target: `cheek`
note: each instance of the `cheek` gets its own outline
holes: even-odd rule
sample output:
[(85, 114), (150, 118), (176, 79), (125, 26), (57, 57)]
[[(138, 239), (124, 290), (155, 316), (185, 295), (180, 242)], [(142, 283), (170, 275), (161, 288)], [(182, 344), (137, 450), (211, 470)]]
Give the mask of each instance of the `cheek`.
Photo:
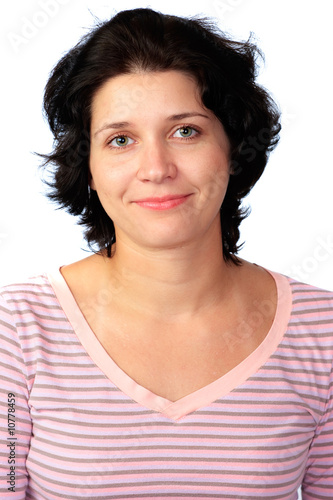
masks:
[(109, 186), (113, 184), (113, 180), (114, 174), (112, 167), (108, 161), (101, 155), (95, 155), (90, 156), (90, 174), (91, 178), (90, 183), (90, 187), (96, 191), (99, 195), (107, 191)]
[(210, 174), (206, 177), (205, 182), (202, 189), (202, 200), (205, 202), (209, 202), (215, 200), (219, 205), (223, 201), (228, 185), (230, 176), (228, 162), (227, 158), (223, 158), (221, 162), (221, 157), (217, 156), (215, 160), (215, 168), (211, 170), (211, 164), (206, 167)]
[(91, 145), (90, 155), (89, 160), (89, 174), (90, 178), (89, 182), (90, 188), (96, 191), (98, 190), (99, 180), (98, 182), (99, 172), (99, 165), (102, 164), (94, 150), (93, 146)]
[(97, 194), (104, 209), (108, 212), (111, 207), (118, 206), (123, 203), (130, 188), (131, 184), (131, 176), (129, 170), (118, 165), (110, 164), (110, 160), (105, 162), (91, 163), (90, 168), (91, 176), (90, 187), (97, 192)]

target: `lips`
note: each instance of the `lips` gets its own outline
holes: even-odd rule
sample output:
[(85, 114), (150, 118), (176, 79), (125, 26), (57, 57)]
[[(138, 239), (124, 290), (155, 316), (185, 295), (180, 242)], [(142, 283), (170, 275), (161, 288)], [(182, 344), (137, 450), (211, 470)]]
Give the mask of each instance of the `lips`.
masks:
[(150, 197), (143, 199), (134, 201), (136, 204), (144, 208), (155, 210), (167, 210), (175, 207), (185, 202), (191, 194), (177, 194), (175, 195), (168, 195), (161, 197)]

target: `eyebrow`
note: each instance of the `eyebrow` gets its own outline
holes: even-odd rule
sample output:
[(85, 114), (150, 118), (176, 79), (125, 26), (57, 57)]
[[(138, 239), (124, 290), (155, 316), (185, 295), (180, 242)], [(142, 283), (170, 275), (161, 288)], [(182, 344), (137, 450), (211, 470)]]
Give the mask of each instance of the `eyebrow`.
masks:
[(209, 119), (209, 116), (206, 115), (201, 113), (195, 112), (188, 112), (190, 113), (185, 113), (172, 115), (169, 117), (168, 118), (169, 121), (174, 121), (181, 120), (187, 118), (199, 116)]
[[(118, 129), (125, 128), (131, 126), (133, 126), (133, 124), (129, 122), (115, 122), (113, 123), (108, 123), (103, 126), (94, 133), (94, 137), (95, 137), (100, 133), (105, 130), (110, 129)], [(209, 119), (209, 116), (196, 112), (188, 112), (186, 113), (176, 114), (172, 115), (167, 118), (168, 121), (175, 121), (182, 120), (186, 118), (194, 117), (198, 116)]]
[(116, 122), (112, 123), (108, 123), (103, 126), (94, 133), (94, 137), (95, 137), (101, 132), (108, 129), (118, 129), (127, 127), (131, 125), (129, 122)]

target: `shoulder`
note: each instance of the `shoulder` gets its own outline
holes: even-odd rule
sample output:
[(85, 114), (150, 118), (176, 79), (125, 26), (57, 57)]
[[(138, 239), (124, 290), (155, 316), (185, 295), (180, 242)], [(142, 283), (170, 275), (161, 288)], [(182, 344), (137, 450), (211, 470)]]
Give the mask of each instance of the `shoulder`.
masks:
[(282, 296), (287, 293), (292, 304), (292, 313), (299, 311), (311, 310), (319, 312), (324, 310), (324, 309), (333, 311), (333, 291), (325, 289), (303, 282), (297, 280), (281, 273), (272, 271), (265, 268), (260, 268), (264, 270), (274, 278), (275, 284), (279, 295)]
[(5, 286), (0, 289), (0, 348), (6, 349), (10, 352), (16, 353), (16, 358), (21, 357), (28, 366), (27, 370), (32, 375), (36, 368), (38, 361), (46, 356), (58, 355), (63, 352), (76, 351), (79, 342), (71, 325), (61, 306), (47, 274), (43, 274), (26, 280)]
[(307, 283), (301, 282), (291, 277), (270, 271), (269, 271), (274, 278), (278, 289), (282, 290), (282, 293), (288, 293), (290, 297), (291, 315), (291, 320), (303, 319), (308, 325), (315, 324), (319, 321), (330, 323), (333, 323), (333, 291), (327, 290)]
[(38, 305), (50, 301), (54, 298), (54, 292), (46, 274), (42, 274), (37, 276), (26, 279), (19, 282), (0, 287), (0, 300), (3, 307), (5, 303), (12, 310), (19, 310), (21, 304), (34, 304)]
[(290, 277), (286, 277), (289, 283), (292, 295), (293, 307), (294, 312), (298, 311), (300, 312), (304, 311), (321, 313), (324, 312), (333, 312), (333, 291), (324, 289), (305, 283), (298, 281)]
[(5, 327), (20, 332), (30, 329), (38, 322), (41, 326), (50, 321), (60, 308), (58, 301), (47, 275), (42, 274), (37, 276), (4, 286), (0, 288), (0, 321), (3, 327), (3, 332)]
[(329, 370), (332, 368), (333, 350), (333, 292), (305, 283), (300, 282), (292, 278), (280, 275), (289, 285), (291, 293), (291, 306), (288, 327), (284, 337), (283, 345), (292, 349), (294, 357), (308, 362), (311, 360), (317, 364), (324, 363)]

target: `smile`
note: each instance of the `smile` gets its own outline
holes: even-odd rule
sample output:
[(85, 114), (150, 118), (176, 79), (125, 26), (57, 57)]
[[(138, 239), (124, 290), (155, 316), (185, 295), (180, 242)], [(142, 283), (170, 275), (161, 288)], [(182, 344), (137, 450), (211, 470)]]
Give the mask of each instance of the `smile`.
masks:
[(166, 210), (171, 209), (184, 203), (190, 195), (176, 195), (160, 197), (148, 198), (141, 200), (135, 201), (136, 204), (144, 208), (155, 210)]

